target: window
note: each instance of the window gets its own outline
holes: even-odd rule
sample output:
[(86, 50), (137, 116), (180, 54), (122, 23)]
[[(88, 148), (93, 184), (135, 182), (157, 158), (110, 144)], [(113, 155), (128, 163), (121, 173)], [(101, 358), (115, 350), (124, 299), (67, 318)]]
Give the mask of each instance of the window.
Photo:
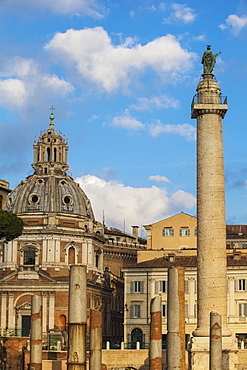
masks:
[(131, 318), (140, 318), (141, 316), (141, 308), (140, 304), (134, 304), (130, 306), (130, 314)]
[(172, 228), (164, 228), (162, 231), (162, 236), (165, 237), (173, 237), (174, 235), (174, 229)]
[(189, 292), (188, 281), (189, 280), (185, 280), (184, 283), (184, 292), (187, 293)]
[(194, 231), (194, 236), (197, 237), (197, 228), (195, 228)]
[(132, 281), (131, 284), (131, 293), (143, 293), (143, 281)]
[(246, 317), (247, 315), (247, 303), (240, 303), (239, 306), (239, 317)]
[(237, 281), (237, 286), (236, 288), (238, 288), (235, 290), (240, 291), (246, 291), (247, 289), (247, 283), (246, 279), (240, 279), (238, 280)]
[(165, 318), (167, 317), (167, 304), (162, 304), (162, 317)]
[(245, 244), (242, 244), (242, 249), (247, 249), (247, 244), (243, 243)]
[(35, 250), (25, 250), (24, 253), (24, 265), (35, 265)]
[(121, 238), (120, 237), (116, 237), (116, 241), (119, 242), (120, 242)]
[(167, 291), (167, 281), (163, 280), (159, 281), (156, 281), (156, 293), (166, 293)]
[(190, 236), (190, 229), (188, 228), (180, 228), (180, 237), (189, 236)]

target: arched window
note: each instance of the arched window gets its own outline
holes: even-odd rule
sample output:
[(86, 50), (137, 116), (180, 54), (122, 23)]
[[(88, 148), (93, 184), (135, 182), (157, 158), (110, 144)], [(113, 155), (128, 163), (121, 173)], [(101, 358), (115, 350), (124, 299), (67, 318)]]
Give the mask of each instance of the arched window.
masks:
[(49, 162), (50, 160), (50, 148), (47, 148), (46, 157), (46, 161)]
[(68, 263), (71, 264), (75, 264), (75, 248), (72, 246), (71, 246), (68, 251)]
[(65, 315), (61, 315), (59, 316), (58, 329), (64, 330), (65, 332), (66, 328), (66, 317)]
[(54, 160), (56, 163), (57, 159), (57, 150), (58, 149), (54, 148)]

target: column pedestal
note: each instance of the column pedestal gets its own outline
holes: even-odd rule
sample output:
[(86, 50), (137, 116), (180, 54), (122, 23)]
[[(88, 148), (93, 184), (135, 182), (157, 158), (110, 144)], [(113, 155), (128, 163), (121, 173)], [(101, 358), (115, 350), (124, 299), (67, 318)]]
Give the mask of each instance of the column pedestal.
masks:
[[(210, 337), (191, 337), (190, 341), (187, 349), (189, 353), (189, 370), (209, 370), (209, 359)], [(222, 337), (222, 370), (236, 370), (238, 362), (238, 348), (236, 339), (235, 335), (230, 335), (232, 336)]]

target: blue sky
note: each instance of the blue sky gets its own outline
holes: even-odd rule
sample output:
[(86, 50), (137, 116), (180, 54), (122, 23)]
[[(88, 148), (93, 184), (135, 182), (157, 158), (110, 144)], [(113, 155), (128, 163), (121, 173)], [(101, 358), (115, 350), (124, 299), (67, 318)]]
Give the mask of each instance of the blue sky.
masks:
[(48, 127), (51, 105), (55, 107), (55, 128), (63, 133), (69, 140), (69, 155), (70, 173), (80, 184), (92, 202), (96, 218), (101, 221), (104, 213), (107, 225), (130, 231), (130, 226), (152, 223), (181, 211), (195, 215), (196, 189), (196, 145), (195, 136), (196, 122), (190, 118), (190, 105), (202, 72), (201, 57), (207, 44), (211, 45), (214, 53), (221, 51), (214, 72), (223, 94), (228, 96), (229, 109), (223, 123), (225, 160), (227, 224), (247, 224), (247, 196), (246, 130), (247, 40), (247, 1), (229, 0), (223, 3), (219, 0), (176, 2), (141, 0), (132, 1), (48, 0), (4, 0), (0, 5), (0, 178), (7, 180), (12, 189), (31, 172), (33, 138)]

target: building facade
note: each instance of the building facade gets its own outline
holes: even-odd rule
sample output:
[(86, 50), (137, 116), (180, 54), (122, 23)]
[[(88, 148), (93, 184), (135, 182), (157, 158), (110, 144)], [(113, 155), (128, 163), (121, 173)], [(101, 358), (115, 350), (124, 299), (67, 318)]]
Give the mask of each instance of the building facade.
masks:
[[(184, 267), (185, 275), (184, 287), (185, 295), (185, 331), (188, 339), (196, 328), (197, 322), (197, 268), (196, 245), (196, 231), (197, 225), (195, 217), (181, 213), (154, 224), (145, 226), (149, 231), (147, 238), (149, 247), (152, 238), (152, 249), (138, 252), (138, 263), (134, 266), (123, 269), (125, 285), (124, 314), (124, 339), (127, 346), (135, 348), (137, 340), (141, 343), (142, 348), (149, 347), (150, 302), (153, 297), (161, 295), (162, 299), (162, 323), (163, 347), (166, 348), (167, 318), (167, 306), (168, 268), (174, 266)], [(226, 251), (227, 255), (227, 323), (229, 328), (238, 338), (240, 348), (247, 348), (247, 279), (247, 255), (246, 247), (247, 229), (246, 225), (226, 225), (227, 237)], [(154, 235), (151, 234), (154, 229)]]

